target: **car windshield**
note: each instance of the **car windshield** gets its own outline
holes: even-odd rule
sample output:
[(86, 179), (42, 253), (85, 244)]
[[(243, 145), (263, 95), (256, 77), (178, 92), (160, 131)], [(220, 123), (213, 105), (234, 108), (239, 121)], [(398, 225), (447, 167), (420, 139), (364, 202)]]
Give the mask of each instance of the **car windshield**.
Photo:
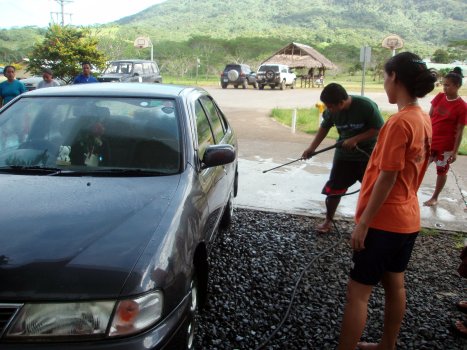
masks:
[(73, 172), (97, 173), (125, 171), (138, 170), (152, 171), (158, 174), (173, 174), (179, 172), (181, 159), (178, 114), (175, 100), (158, 98), (62, 97), (24, 97), (0, 113), (0, 169), (18, 168), (35, 169), (45, 168)]
[(261, 72), (265, 72), (270, 70), (274, 72), (279, 72), (279, 68), (278, 66), (270, 65), (264, 65), (259, 68), (260, 73)]
[(131, 62), (111, 62), (104, 72), (104, 74), (128, 74), (132, 73), (133, 67), (133, 63)]

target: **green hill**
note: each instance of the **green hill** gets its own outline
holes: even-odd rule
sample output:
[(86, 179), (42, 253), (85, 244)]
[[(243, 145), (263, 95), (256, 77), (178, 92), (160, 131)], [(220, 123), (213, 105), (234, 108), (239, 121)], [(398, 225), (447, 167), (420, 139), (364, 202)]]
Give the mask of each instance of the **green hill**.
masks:
[[(448, 50), (450, 59), (467, 60), (467, 23), (465, 19), (467, 4), (466, 0), (446, 0), (442, 2), (431, 0), (315, 0), (311, 1), (297, 0), (167, 0), (132, 16), (125, 17), (115, 22), (92, 27), (99, 40), (99, 47), (109, 59), (149, 57), (149, 49), (138, 50), (133, 47), (133, 41), (140, 36), (149, 36), (154, 46), (154, 56), (159, 63), (164, 74), (185, 77), (198, 73), (195, 62), (200, 58), (199, 74), (206, 77), (216, 75), (226, 62), (245, 62), (256, 68), (261, 61), (292, 41), (309, 45), (315, 48), (340, 67), (341, 71), (354, 71), (359, 69), (359, 49), (364, 45), (372, 46), (375, 68), (388, 57), (389, 51), (381, 48), (382, 39), (390, 34), (397, 34), (404, 39), (405, 49), (413, 51), (424, 57), (432, 56), (437, 49)], [(0, 56), (4, 63), (15, 62), (28, 55), (34, 43), (42, 41), (46, 28), (25, 27), (0, 31)], [(454, 47), (448, 47), (451, 42), (460, 42)]]
[(390, 1), (372, 0), (316, 0), (312, 1), (294, 0), (205, 0), (201, 1), (187, 0), (170, 0), (153, 6), (135, 15), (124, 18), (114, 23), (127, 28), (143, 29), (157, 40), (185, 40), (194, 35), (201, 35), (227, 39), (238, 37), (259, 37), (295, 38), (297, 42), (307, 41), (319, 46), (331, 43), (342, 43), (360, 46), (366, 43), (381, 42), (386, 35), (394, 33), (400, 35), (406, 42), (414, 45), (443, 46), (450, 41), (466, 39), (467, 35), (467, 24), (465, 18), (467, 11), (467, 2), (452, 0), (441, 1), (427, 0), (394, 0)]

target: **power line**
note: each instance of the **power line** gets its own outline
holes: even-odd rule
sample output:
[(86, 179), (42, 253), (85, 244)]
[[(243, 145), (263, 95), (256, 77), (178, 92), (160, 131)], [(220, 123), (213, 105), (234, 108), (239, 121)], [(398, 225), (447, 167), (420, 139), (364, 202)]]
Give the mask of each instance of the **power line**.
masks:
[(66, 13), (64, 9), (65, 4), (73, 2), (72, 0), (53, 0), (56, 2), (60, 5), (60, 12), (51, 12), (51, 18), (52, 22), (54, 22), (53, 17), (54, 14), (57, 19), (60, 17), (61, 19), (61, 25), (64, 26), (65, 24), (65, 15), (69, 16), (71, 23), (71, 19), (72, 13)]

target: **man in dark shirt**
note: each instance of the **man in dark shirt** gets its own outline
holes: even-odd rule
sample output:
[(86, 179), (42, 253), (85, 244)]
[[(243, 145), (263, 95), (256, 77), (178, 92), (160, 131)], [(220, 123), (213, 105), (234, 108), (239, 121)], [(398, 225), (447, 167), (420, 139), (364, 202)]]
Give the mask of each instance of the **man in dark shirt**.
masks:
[(97, 83), (98, 81), (91, 73), (91, 64), (88, 62), (83, 62), (82, 65), (82, 73), (75, 77), (73, 83), (74, 84), (82, 84), (93, 83)]
[(335, 152), (330, 177), (322, 191), (326, 196), (326, 217), (324, 222), (315, 229), (319, 232), (324, 234), (330, 231), (333, 218), (341, 197), (356, 181), (362, 181), (368, 160), (376, 142), (377, 135), (384, 122), (377, 105), (369, 99), (361, 96), (349, 96), (344, 88), (340, 84), (332, 83), (323, 88), (320, 98), (326, 107), (320, 127), (309, 147), (303, 152), (302, 157), (308, 159), (328, 134), (331, 127), (335, 126), (339, 134), (339, 141), (343, 141), (341, 148), (337, 148)]

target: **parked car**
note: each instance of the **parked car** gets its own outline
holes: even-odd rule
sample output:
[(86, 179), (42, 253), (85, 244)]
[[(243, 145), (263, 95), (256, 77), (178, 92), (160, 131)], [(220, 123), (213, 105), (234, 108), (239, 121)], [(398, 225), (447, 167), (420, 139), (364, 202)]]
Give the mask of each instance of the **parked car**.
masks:
[(122, 83), (77, 85), (40, 89), (23, 94), (0, 110), (0, 237), (0, 346), (1, 350), (36, 349), (111, 349), (115, 350), (150, 349), (193, 349), (197, 310), (206, 297), (208, 277), (208, 256), (219, 226), (229, 226), (233, 213), (233, 200), (236, 195), (238, 181), (236, 136), (226, 117), (211, 96), (204, 89), (171, 85)]
[(148, 60), (119, 60), (115, 61), (111, 61), (102, 74), (97, 77), (98, 81), (103, 82), (135, 82), (162, 83), (162, 77), (158, 66), (156, 62)]
[[(20, 80), (25, 86), (28, 91), (34, 90), (37, 89), (37, 84), (38, 86), (39, 82), (43, 80), (42, 76), (30, 76), (32, 77), (24, 78), (20, 79)], [(65, 84), (67, 83), (60, 79), (54, 78), (61, 86), (63, 85), (67, 85)]]
[(265, 86), (268, 85), (273, 89), (278, 87), (282, 90), (289, 86), (293, 89), (296, 83), (296, 76), (292, 69), (289, 66), (281, 64), (265, 64), (260, 66), (258, 70), (256, 75), (259, 89), (264, 89)]
[(254, 88), (257, 88), (256, 76), (255, 72), (251, 70), (249, 66), (245, 64), (227, 64), (222, 73), (220, 78), (221, 88), (226, 89), (230, 85), (234, 86), (235, 89), (241, 86), (245, 89), (251, 84)]

